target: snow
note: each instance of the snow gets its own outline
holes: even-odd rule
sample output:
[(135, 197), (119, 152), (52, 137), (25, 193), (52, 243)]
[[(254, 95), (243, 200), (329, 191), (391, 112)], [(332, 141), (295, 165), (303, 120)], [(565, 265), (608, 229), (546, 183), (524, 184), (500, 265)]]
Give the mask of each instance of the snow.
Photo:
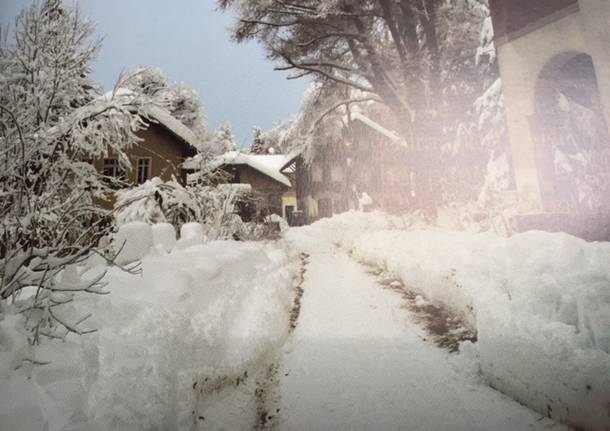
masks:
[[(327, 223), (289, 230), (288, 238), (298, 249), (310, 255), (310, 261), (306, 268), (300, 314), (293, 337), (285, 346), (279, 374), (281, 423), (280, 429), (295, 430), (465, 430), (524, 430), (564, 429), (472, 378), (476, 371), (476, 348), (472, 345), (464, 348), (464, 353), (456, 357), (425, 341), (426, 334), (415, 324), (405, 308), (400, 294), (383, 288), (365, 272), (365, 268), (333, 244), (336, 237), (330, 233), (333, 226), (342, 230), (345, 226), (332, 219)], [(374, 224), (386, 224), (384, 220), (369, 219)]]
[(173, 225), (166, 223), (159, 223), (152, 226), (152, 229), (154, 244), (157, 249), (165, 252), (170, 253), (176, 244), (176, 231)]
[(199, 223), (193, 222), (182, 224), (180, 235), (180, 240), (176, 244), (176, 249), (182, 250), (194, 246), (203, 244), (206, 238), (204, 231), (204, 227)]
[[(276, 398), (280, 429), (415, 429), (464, 430), (565, 429), (542, 415), (587, 430), (607, 429), (610, 422), (610, 243), (589, 243), (565, 234), (531, 232), (506, 238), (489, 233), (458, 232), (429, 227), (417, 216), (389, 216), (376, 212), (349, 212), (305, 227), (287, 229), (284, 240), (269, 242), (204, 241), (202, 224), (183, 224), (177, 245), (172, 225), (125, 224), (116, 236), (127, 239), (125, 252), (143, 256), (141, 276), (101, 265), (94, 260), (61, 276), (90, 278), (106, 269), (109, 295), (88, 295), (59, 309), (65, 318), (73, 321), (93, 310), (94, 316), (84, 324), (99, 331), (79, 338), (71, 334), (63, 340), (47, 340), (34, 349), (27, 343), (23, 327), (25, 316), (0, 308), (0, 424), (11, 430), (193, 429), (193, 414), (207, 418), (203, 430), (251, 426), (258, 414), (253, 399), (267, 377), (256, 373), (274, 361), (278, 377), (266, 394)], [(478, 342), (462, 342), (459, 353), (452, 354), (435, 346), (396, 290), (385, 289), (361, 262), (383, 269), (394, 287), (407, 286), (415, 292), (415, 305), (444, 304), (478, 334)], [(297, 269), (296, 251), (309, 255), (301, 285), (303, 292), (296, 328), (288, 339)], [(222, 386), (222, 380), (234, 382), (247, 371), (252, 377), (242, 385)], [(193, 390), (204, 382), (220, 382), (203, 389)], [(32, 367), (31, 360), (49, 364)]]
[(203, 239), (204, 233), (203, 227), (201, 224), (194, 222), (188, 223), (183, 224), (180, 231), (181, 239), (194, 238), (199, 238)]
[(153, 236), (153, 232), (150, 225), (144, 222), (129, 222), (120, 226), (118, 231), (113, 239), (115, 253), (118, 253), (116, 261), (120, 264), (130, 263), (136, 261), (149, 254), (154, 244)]
[[(115, 267), (108, 269), (108, 295), (87, 295), (61, 309), (66, 317), (81, 316), (83, 312), (93, 311), (93, 318), (86, 322), (89, 327), (98, 328), (98, 332), (78, 337), (70, 335), (64, 340), (46, 340), (31, 353), (21, 332), (24, 317), (3, 312), (0, 322), (0, 429), (13, 431), (110, 430), (192, 429), (192, 412), (195, 401), (193, 382), (201, 377), (247, 369), (283, 343), (287, 335), (295, 264), (284, 243), (216, 241), (161, 255), (148, 255), (142, 259), (142, 275), (128, 274)], [(13, 370), (26, 357), (51, 363), (32, 368), (26, 363), (18, 370)], [(86, 274), (101, 268), (81, 268)], [(152, 232), (169, 232), (163, 227)], [(185, 233), (195, 232), (190, 226)]]
[[(291, 188), (290, 178), (280, 172), (288, 160), (285, 155), (266, 154), (262, 155), (248, 154), (237, 151), (229, 151), (211, 161), (212, 166), (219, 167), (223, 165), (247, 165), (275, 180)], [(200, 161), (197, 156), (183, 163), (184, 169), (200, 169)]]
[(491, 233), (473, 233), (449, 231), (410, 225), (408, 220), (371, 213), (364, 214), (352, 212), (330, 219), (322, 220), (311, 227), (312, 235), (330, 240), (363, 261), (382, 267), (430, 301), (444, 304), (454, 310), (477, 332), (482, 374), (492, 386), (534, 409), (555, 419), (585, 429), (605, 429), (610, 427), (610, 291), (610, 243), (589, 243), (563, 233), (530, 232), (504, 238)]

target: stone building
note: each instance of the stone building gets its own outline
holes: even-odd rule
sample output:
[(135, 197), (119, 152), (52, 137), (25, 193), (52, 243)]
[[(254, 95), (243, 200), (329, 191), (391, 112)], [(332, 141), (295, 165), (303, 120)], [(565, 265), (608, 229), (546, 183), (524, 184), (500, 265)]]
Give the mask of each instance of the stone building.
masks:
[(520, 202), (520, 229), (535, 228), (569, 231), (586, 237), (597, 238), (603, 233), (610, 196), (608, 177), (610, 170), (608, 131), (610, 120), (610, 0), (490, 0), (490, 4), (503, 88), (516, 184)]

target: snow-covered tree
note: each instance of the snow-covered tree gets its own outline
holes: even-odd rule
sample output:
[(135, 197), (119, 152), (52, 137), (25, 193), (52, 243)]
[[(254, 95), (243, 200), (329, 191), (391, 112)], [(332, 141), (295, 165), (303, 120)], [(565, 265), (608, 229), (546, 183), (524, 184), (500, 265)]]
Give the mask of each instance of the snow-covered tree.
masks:
[(187, 84), (182, 83), (171, 86), (168, 90), (166, 96), (170, 113), (177, 119), (190, 128), (201, 141), (207, 141), (207, 130), (205, 121), (203, 116), (201, 100), (195, 90)]
[[(497, 164), (489, 159), (495, 157), (498, 163), (507, 163), (510, 168), (510, 151), (505, 120), (501, 81), (498, 70), (493, 40), (494, 34), (487, 2), (474, 2), (457, 2), (444, 9), (444, 40), (448, 50), (445, 61), (447, 73), (445, 91), (445, 102), (447, 113), (442, 124), (445, 130), (441, 148), (440, 171), (444, 173), (441, 182), (442, 200), (444, 204), (462, 204), (481, 200), (477, 197), (484, 187), (490, 192), (487, 179), (493, 174), (488, 168)], [(508, 176), (507, 181), (502, 182), (507, 188), (494, 191), (498, 195), (515, 186), (512, 177), (512, 168), (505, 171)], [(465, 35), (470, 42), (466, 48), (453, 41)], [(452, 68), (448, 66), (457, 61), (463, 62), (460, 67)], [(499, 207), (505, 207), (507, 203), (498, 203)], [(459, 22), (472, 23), (467, 26)], [(493, 211), (489, 206), (486, 210)]]
[(219, 169), (217, 165), (214, 161), (217, 157), (231, 151), (237, 151), (238, 149), (232, 127), (228, 122), (224, 122), (205, 143), (205, 150), (200, 150), (197, 155), (185, 161), (185, 166), (198, 172), (193, 176), (189, 176), (188, 180), (189, 184), (193, 185), (207, 186), (220, 183), (225, 182), (229, 179), (229, 175), (223, 170)]
[(125, 87), (137, 93), (140, 93), (152, 97), (156, 96), (166, 91), (169, 85), (168, 80), (164, 72), (159, 67), (153, 67), (147, 66), (145, 67), (139, 67), (132, 70), (127, 73), (128, 79), (124, 82)]
[[(138, 108), (145, 102), (140, 98), (96, 97), (91, 92), (98, 87), (90, 78), (91, 64), (100, 47), (99, 41), (92, 39), (94, 28), (76, 9), (65, 6), (60, 0), (48, 0), (40, 4), (35, 4), (21, 12), (16, 21), (14, 38), (0, 45), (0, 201), (0, 313), (10, 301), (13, 310), (26, 316), (32, 342), (39, 342), (40, 336), (63, 337), (69, 332), (82, 333), (81, 322), (70, 322), (62, 317), (62, 306), (72, 301), (76, 292), (103, 293), (103, 273), (83, 280), (74, 268), (85, 261), (93, 252), (111, 259), (98, 246), (98, 241), (106, 232), (107, 213), (94, 203), (109, 193), (109, 184), (87, 160), (114, 152), (125, 169), (130, 163), (123, 150), (138, 141), (135, 132), (143, 126)], [(20, 293), (25, 288), (35, 288), (35, 293), (22, 299)]]
[(208, 151), (208, 140), (206, 123), (203, 115), (202, 104), (199, 96), (192, 87), (184, 83), (171, 83), (160, 68), (147, 66), (137, 68), (129, 72), (125, 87), (137, 94), (141, 94), (149, 97), (157, 103), (165, 107), (172, 115), (190, 129), (197, 137), (200, 144), (199, 150), (204, 152)]
[(232, 127), (229, 122), (225, 122), (216, 130), (211, 139), (211, 147), (215, 150), (220, 153), (237, 150), (237, 145)]
[(336, 142), (343, 138), (343, 129), (346, 125), (345, 118), (349, 106), (356, 103), (369, 101), (373, 99), (356, 94), (357, 90), (318, 81), (313, 81), (302, 96), (299, 112), (295, 117), (282, 123), (267, 133), (268, 139), (286, 153), (299, 150), (303, 152), (306, 161), (311, 161), (317, 150), (326, 144)]
[(290, 148), (291, 144), (289, 140), (289, 136), (290, 132), (294, 126), (295, 120), (296, 119), (293, 118), (283, 121), (264, 133), (263, 135), (263, 139), (267, 147), (267, 152), (271, 152), (275, 154), (285, 154)]
[[(420, 191), (428, 197), (430, 207), (438, 205), (442, 199), (441, 184), (438, 180), (446, 170), (441, 156), (445, 142), (454, 141), (464, 128), (469, 129), (472, 122), (468, 115), (476, 98), (497, 78), (497, 72), (482, 60), (493, 52), (481, 46), (481, 30), (489, 20), (486, 0), (371, 0), (356, 2), (329, 0), (319, 1), (307, 0), (297, 4), (276, 0), (218, 0), (219, 7), (235, 10), (240, 20), (231, 31), (236, 41), (257, 40), (263, 44), (270, 58), (280, 63), (275, 69), (292, 72), (291, 78), (310, 77), (323, 88), (318, 91), (337, 95), (334, 101), (318, 111), (321, 117), (332, 119), (325, 111), (329, 109), (341, 109), (362, 99), (378, 101), (384, 104), (393, 118), (388, 120), (412, 148), (426, 149), (425, 164), (416, 174), (423, 176), (419, 183), (428, 185), (428, 189)], [(321, 122), (313, 119), (311, 129), (318, 130)], [(485, 166), (487, 157), (482, 155), (480, 165)]]
[[(278, 70), (293, 71), (295, 77), (310, 76), (321, 81), (338, 83), (376, 96), (395, 112), (404, 126), (404, 133), (419, 141), (427, 138), (414, 132), (436, 114), (431, 111), (436, 109), (444, 87), (442, 83), (447, 72), (458, 72), (460, 68), (454, 52), (466, 53), (468, 49), (476, 50), (477, 44), (472, 44), (472, 37), (478, 38), (477, 23), (465, 14), (474, 13), (481, 5), (477, 0), (403, 0), (399, 1), (379, 0), (348, 2), (333, 0), (301, 2), (297, 5), (280, 1), (244, 1), (219, 0), (220, 7), (235, 9), (240, 19), (232, 32), (236, 40), (257, 39), (264, 44), (271, 59), (279, 61)], [(453, 13), (458, 16), (447, 23)]]
[(261, 128), (256, 125), (253, 129), (253, 141), (248, 151), (253, 154), (265, 154), (267, 153), (266, 149), (266, 145), (263, 138), (263, 133)]

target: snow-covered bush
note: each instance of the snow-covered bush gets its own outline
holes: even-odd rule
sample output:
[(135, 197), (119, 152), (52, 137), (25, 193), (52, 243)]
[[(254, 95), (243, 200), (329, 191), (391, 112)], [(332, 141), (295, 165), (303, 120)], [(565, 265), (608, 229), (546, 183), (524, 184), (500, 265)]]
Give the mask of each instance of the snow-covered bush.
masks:
[(118, 191), (117, 196), (115, 216), (115, 223), (120, 226), (126, 223), (139, 221), (151, 224), (167, 222), (173, 224), (178, 230), (183, 224), (191, 222), (199, 223), (204, 226), (204, 235), (208, 240), (221, 239), (230, 239), (236, 237), (243, 239), (253, 239), (257, 236), (254, 225), (243, 223), (237, 212), (239, 203), (248, 203), (253, 199), (250, 186), (238, 184), (221, 184), (214, 186), (183, 186), (175, 180), (164, 182), (158, 178), (154, 178), (134, 188)]
[(180, 225), (189, 221), (198, 221), (202, 219), (202, 208), (198, 198), (192, 189), (184, 188), (175, 178), (164, 183), (160, 178), (156, 177), (140, 185), (131, 188), (120, 190), (116, 192), (115, 216), (116, 224), (120, 226), (126, 223), (138, 221), (151, 224), (167, 222), (179, 227)]
[[(70, 322), (61, 315), (62, 306), (73, 301), (76, 292), (102, 293), (103, 274), (81, 278), (81, 267), (93, 252), (112, 258), (99, 249), (98, 242), (108, 227), (107, 212), (95, 205), (96, 199), (104, 198), (109, 191), (109, 179), (101, 176), (87, 160), (102, 157), (110, 152), (116, 154), (122, 167), (130, 167), (124, 149), (137, 142), (136, 132), (144, 126), (138, 112), (147, 99), (138, 97), (128, 100), (113, 97), (95, 98), (91, 91), (98, 87), (90, 78), (91, 64), (100, 47), (99, 41), (92, 40), (94, 27), (75, 9), (64, 6), (60, 0), (51, 0), (29, 6), (16, 19), (14, 38), (4, 40), (0, 47), (0, 180), (0, 306), (4, 308), (10, 301), (12, 310), (25, 314), (31, 342), (37, 343), (42, 335), (63, 338), (69, 332), (80, 333), (84, 331), (80, 326), (85, 317)], [(21, 295), (22, 289), (33, 288), (33, 294)]]

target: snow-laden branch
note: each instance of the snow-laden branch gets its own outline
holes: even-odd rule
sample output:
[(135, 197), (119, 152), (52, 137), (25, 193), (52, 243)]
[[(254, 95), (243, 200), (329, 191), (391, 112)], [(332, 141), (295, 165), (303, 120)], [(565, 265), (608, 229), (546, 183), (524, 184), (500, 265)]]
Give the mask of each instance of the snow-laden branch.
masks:
[(290, 58), (288, 56), (284, 56), (283, 59), (290, 66), (280, 66), (280, 68), (276, 68), (276, 70), (287, 70), (291, 68), (299, 69), (316, 74), (338, 83), (349, 86), (364, 92), (373, 93), (374, 89), (369, 86), (362, 85), (353, 80), (346, 78), (341, 77), (334, 74), (315, 67), (304, 64), (298, 63), (294, 61)]

